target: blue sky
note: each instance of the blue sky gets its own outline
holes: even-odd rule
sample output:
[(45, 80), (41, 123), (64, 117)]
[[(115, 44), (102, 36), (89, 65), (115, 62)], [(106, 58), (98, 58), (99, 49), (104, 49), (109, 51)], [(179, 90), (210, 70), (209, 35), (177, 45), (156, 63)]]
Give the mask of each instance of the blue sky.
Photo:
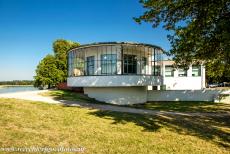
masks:
[(167, 39), (168, 32), (159, 27), (160, 28), (153, 29), (150, 24), (143, 24), (139, 25), (131, 18), (136, 17), (142, 14), (144, 10), (138, 0), (0, 0), (0, 74), (0, 81), (11, 80), (31, 80), (35, 74), (35, 70), (38, 63), (45, 55), (53, 53), (52, 50), (52, 42), (58, 39), (64, 39), (74, 41), (83, 44), (96, 42), (117, 41), (126, 41), (148, 43), (160, 46), (165, 50), (169, 50), (170, 45)]

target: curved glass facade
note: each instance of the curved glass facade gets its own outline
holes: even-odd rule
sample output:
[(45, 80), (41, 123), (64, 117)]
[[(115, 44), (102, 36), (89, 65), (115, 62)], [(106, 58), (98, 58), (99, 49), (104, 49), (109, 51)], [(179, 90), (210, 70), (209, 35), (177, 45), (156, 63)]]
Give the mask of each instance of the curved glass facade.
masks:
[(162, 57), (163, 51), (158, 47), (154, 47), (146, 45), (140, 44), (141, 45), (135, 44), (121, 44), (103, 44), (91, 45), (79, 47), (69, 51), (68, 56), (68, 77), (86, 76), (90, 76), (115, 75), (144, 75), (161, 76), (162, 72)]

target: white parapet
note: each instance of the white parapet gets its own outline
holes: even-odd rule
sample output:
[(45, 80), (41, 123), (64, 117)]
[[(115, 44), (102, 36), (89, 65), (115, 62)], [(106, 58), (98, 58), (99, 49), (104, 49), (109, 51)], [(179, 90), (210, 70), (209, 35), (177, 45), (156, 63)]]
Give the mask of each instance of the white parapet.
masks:
[(70, 77), (67, 80), (67, 82), (69, 87), (119, 87), (134, 86), (138, 86), (157, 85), (161, 85), (162, 83), (162, 77), (158, 76), (142, 75), (115, 75), (113, 76), (88, 76)]

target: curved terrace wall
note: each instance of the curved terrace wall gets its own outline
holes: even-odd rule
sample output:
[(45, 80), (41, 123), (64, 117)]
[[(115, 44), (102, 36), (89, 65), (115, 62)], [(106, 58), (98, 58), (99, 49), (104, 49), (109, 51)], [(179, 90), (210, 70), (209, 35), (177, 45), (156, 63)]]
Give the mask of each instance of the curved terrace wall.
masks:
[(147, 44), (129, 43), (121, 42), (123, 43), (104, 43), (85, 45), (76, 48), (71, 50), (68, 54), (68, 86), (77, 87), (90, 87), (90, 86), (94, 87), (99, 86), (99, 87), (108, 86), (137, 86), (156, 85), (160, 85), (162, 82), (161, 74), (162, 60), (162, 56), (163, 50), (159, 47), (152, 45)]

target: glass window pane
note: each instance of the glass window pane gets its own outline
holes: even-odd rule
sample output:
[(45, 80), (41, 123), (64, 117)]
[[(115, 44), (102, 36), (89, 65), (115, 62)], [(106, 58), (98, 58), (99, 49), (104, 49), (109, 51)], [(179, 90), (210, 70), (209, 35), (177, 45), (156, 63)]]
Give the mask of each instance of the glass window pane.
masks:
[[(155, 68), (155, 74), (156, 76), (160, 76), (161, 74), (161, 67), (156, 65)], [(154, 66), (152, 66), (152, 74), (154, 74)]]
[(146, 71), (147, 59), (146, 57), (142, 57), (141, 60), (140, 64), (141, 70), (141, 74), (146, 74)]
[(135, 55), (129, 55), (125, 54), (124, 57), (124, 73), (127, 74), (137, 74), (137, 56)]
[(117, 63), (117, 55), (115, 54), (104, 54), (102, 55), (101, 56), (101, 73), (104, 74), (116, 74), (117, 72), (117, 67), (116, 69)]
[(187, 70), (183, 68), (179, 68), (178, 71), (178, 76), (180, 77), (187, 76)]
[(91, 57), (87, 57), (87, 75), (94, 75), (94, 56), (89, 56)]
[(201, 66), (192, 66), (192, 76), (201, 76)]
[(173, 77), (174, 75), (174, 70), (172, 66), (165, 66), (165, 77)]

